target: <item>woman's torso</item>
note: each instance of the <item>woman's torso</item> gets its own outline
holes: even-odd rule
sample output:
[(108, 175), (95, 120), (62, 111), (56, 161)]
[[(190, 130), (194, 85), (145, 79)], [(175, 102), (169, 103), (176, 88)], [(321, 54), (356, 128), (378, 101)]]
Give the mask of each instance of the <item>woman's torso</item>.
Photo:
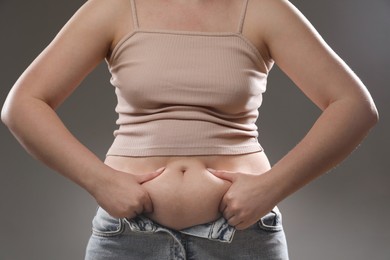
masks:
[(208, 168), (238, 172), (257, 174), (263, 173), (270, 169), (270, 165), (264, 152), (258, 152), (244, 155), (202, 156), (170, 157), (133, 157), (107, 156), (105, 163), (111, 167), (117, 170), (134, 174), (143, 174), (152, 172), (161, 167), (166, 167), (162, 174), (150, 181), (143, 184), (144, 187), (149, 194), (153, 204), (154, 212), (147, 216), (161, 224), (174, 229), (181, 229), (199, 224), (210, 222), (220, 217), (219, 206), (221, 199), (230, 186), (230, 182), (217, 178), (206, 169)]
[[(180, 229), (195, 225), (212, 221), (221, 216), (218, 208), (223, 196), (230, 186), (230, 182), (219, 179), (210, 173), (207, 168), (219, 169), (237, 172), (260, 174), (270, 169), (270, 164), (264, 152), (256, 152), (239, 155), (178, 156), (144, 157), (114, 156), (107, 156), (105, 163), (114, 169), (135, 174), (142, 174), (152, 172), (161, 167), (166, 167), (161, 175), (143, 185), (149, 194), (153, 203), (154, 212), (147, 216), (161, 224), (176, 229)], [(178, 1), (157, 1), (147, 0), (141, 1), (135, 0), (140, 29), (153, 30), (161, 30), (223, 32), (236, 31), (236, 25), (241, 17), (244, 0), (218, 1), (207, 1), (202, 4), (182, 3)], [(254, 13), (255, 7), (249, 3), (242, 32), (243, 36), (254, 45), (263, 58), (269, 70), (272, 66), (272, 61), (269, 57), (266, 46), (262, 38), (261, 26), (253, 23), (254, 15), (249, 15), (249, 12)], [(126, 4), (120, 18), (112, 44), (111, 50), (127, 35), (135, 29), (132, 27), (134, 14), (131, 10), (130, 4)]]

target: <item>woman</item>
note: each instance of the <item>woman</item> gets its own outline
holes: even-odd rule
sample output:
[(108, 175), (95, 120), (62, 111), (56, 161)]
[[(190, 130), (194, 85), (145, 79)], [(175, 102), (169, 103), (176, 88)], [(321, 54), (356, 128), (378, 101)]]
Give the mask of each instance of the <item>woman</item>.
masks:
[[(278, 210), (275, 206), (282, 200), (344, 159), (360, 142), (377, 120), (376, 108), (365, 86), (347, 66), (324, 42), (312, 26), (289, 2), (280, 0), (183, 1), (175, 0), (89, 0), (70, 20), (53, 41), (22, 75), (10, 92), (2, 111), (2, 119), (21, 143), (31, 154), (88, 191), (96, 200), (100, 207), (93, 221), (93, 232), (87, 248), (86, 259), (288, 259), (287, 248)], [(266, 156), (257, 139), (256, 121), (268, 73), (275, 62), (323, 112), (311, 129), (298, 145), (271, 168)], [(54, 112), (79, 84), (103, 59), (107, 60), (118, 99), (117, 111), (119, 115), (115, 141), (109, 150), (104, 163), (72, 136)]]

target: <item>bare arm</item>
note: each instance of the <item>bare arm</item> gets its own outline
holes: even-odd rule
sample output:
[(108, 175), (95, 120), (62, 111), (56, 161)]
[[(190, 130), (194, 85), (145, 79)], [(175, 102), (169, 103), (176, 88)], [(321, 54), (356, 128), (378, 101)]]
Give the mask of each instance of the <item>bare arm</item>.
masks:
[[(151, 201), (138, 183), (143, 182), (157, 174), (148, 175), (141, 179), (136, 179), (134, 176), (115, 171), (107, 166), (71, 134), (58, 117), (54, 110), (68, 97), (90, 71), (94, 69), (105, 57), (109, 51), (115, 35), (116, 18), (121, 12), (118, 4), (113, 4), (114, 1), (90, 0), (72, 17), (52, 42), (37, 58), (22, 75), (14, 85), (5, 102), (1, 116), (3, 121), (27, 151), (47, 165), (78, 184), (92, 194), (103, 207), (113, 215), (124, 217), (130, 217), (136, 212), (145, 209), (151, 211)], [(130, 194), (124, 195), (125, 190), (129, 190), (125, 183), (134, 186)], [(122, 195), (124, 201), (119, 201)]]
[[(264, 40), (268, 48), (270, 56), (278, 65), (294, 82), (323, 112), (305, 137), (267, 173), (256, 177), (244, 175), (240, 178), (228, 173), (215, 173), (219, 176), (241, 184), (232, 187), (226, 194), (221, 207), (232, 225), (238, 225), (238, 228), (245, 228), (252, 224), (280, 201), (312, 180), (329, 170), (343, 160), (362, 140), (377, 120), (378, 116), (374, 103), (365, 86), (344, 62), (329, 47), (305, 18), (287, 0), (265, 0), (261, 2), (263, 10), (262, 29), (264, 33)], [(250, 184), (243, 179), (258, 179)]]
[[(302, 141), (281, 160), (274, 167), (274, 171), (283, 176), (284, 182), (287, 186), (282, 188), (287, 195), (312, 179), (332, 168), (345, 158), (362, 140), (366, 135), (371, 127), (377, 122), (378, 116), (376, 108), (372, 99), (365, 86), (351, 70), (331, 49), (322, 39), (305, 18), (287, 1), (277, 1), (281, 11), (281, 17), (273, 21), (277, 29), (270, 31), (267, 37), (271, 55), (278, 65), (296, 84), (323, 112), (311, 129)], [(287, 30), (281, 28), (289, 24)], [(289, 42), (287, 46), (282, 42)]]

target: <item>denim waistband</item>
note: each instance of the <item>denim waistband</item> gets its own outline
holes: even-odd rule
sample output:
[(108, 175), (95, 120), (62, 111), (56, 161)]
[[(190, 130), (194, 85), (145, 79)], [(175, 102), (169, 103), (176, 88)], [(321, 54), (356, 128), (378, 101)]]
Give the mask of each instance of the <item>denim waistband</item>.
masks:
[(179, 230), (173, 230), (166, 227), (162, 226), (155, 222), (144, 216), (141, 215), (131, 219), (124, 218), (123, 221), (128, 224), (130, 229), (135, 232), (145, 232), (149, 233), (160, 232), (167, 232), (176, 237), (180, 233), (192, 236), (199, 237), (221, 242), (230, 243), (233, 239), (234, 234), (236, 229), (232, 226), (229, 225), (226, 219), (222, 217), (212, 222), (198, 225), (190, 227), (185, 229)]

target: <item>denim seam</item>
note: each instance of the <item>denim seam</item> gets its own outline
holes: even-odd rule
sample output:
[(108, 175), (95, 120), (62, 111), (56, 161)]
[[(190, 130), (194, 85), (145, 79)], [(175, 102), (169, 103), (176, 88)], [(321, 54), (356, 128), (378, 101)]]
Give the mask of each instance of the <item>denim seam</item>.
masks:
[(270, 212), (273, 213), (276, 220), (279, 220), (276, 226), (273, 226), (265, 224), (263, 218), (261, 218), (258, 222), (258, 227), (263, 230), (273, 232), (283, 231), (283, 227), (279, 219), (280, 219), (280, 215), (276, 212), (273, 210)]
[(153, 233), (162, 232), (166, 233), (171, 236), (174, 240), (174, 245), (176, 241), (177, 242), (183, 254), (184, 258), (184, 260), (186, 260), (186, 252), (182, 244), (175, 234), (171, 231), (168, 229), (158, 225), (154, 224), (155, 228), (153, 228), (149, 231), (145, 230), (134, 230), (131, 225), (129, 220), (125, 218), (124, 220), (123, 218), (123, 222), (127, 222), (122, 224), (125, 224), (123, 225), (127, 224), (127, 225), (132, 232), (141, 233)]
[(215, 223), (216, 222), (213, 222), (211, 227), (209, 231), (208, 237), (209, 239), (212, 238), (212, 233), (214, 229)]
[(113, 237), (118, 235), (124, 232), (124, 227), (122, 222), (119, 218), (118, 220), (118, 226), (117, 230), (111, 231), (101, 231), (97, 229), (93, 228), (92, 229), (92, 233), (95, 235), (102, 237)]
[[(174, 250), (175, 245), (175, 241), (178, 244), (183, 254), (184, 260), (186, 260), (186, 252), (181, 242), (175, 235), (175, 234), (167, 229), (160, 227), (160, 229), (158, 229), (154, 232), (163, 232), (167, 233), (174, 239), (174, 243), (173, 248)], [(175, 253), (174, 255), (176, 256)]]

